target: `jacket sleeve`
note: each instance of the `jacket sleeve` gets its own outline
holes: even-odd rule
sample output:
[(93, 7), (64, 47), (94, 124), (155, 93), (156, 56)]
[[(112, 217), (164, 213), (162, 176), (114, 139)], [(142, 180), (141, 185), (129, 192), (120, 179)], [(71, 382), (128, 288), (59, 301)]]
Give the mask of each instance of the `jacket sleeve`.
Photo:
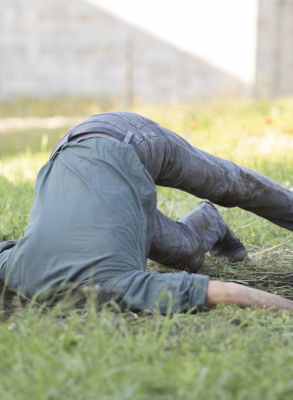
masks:
[(203, 311), (207, 310), (206, 299), (209, 277), (204, 275), (192, 274), (190, 275), (185, 272), (177, 273), (150, 273), (142, 271), (129, 271), (125, 273), (117, 275), (100, 286), (98, 298), (98, 303), (101, 304), (106, 300), (112, 298), (118, 303), (122, 311), (130, 310), (133, 311), (142, 311), (158, 309), (163, 314), (167, 314), (169, 306), (172, 313), (179, 313), (191, 308), (195, 311)]

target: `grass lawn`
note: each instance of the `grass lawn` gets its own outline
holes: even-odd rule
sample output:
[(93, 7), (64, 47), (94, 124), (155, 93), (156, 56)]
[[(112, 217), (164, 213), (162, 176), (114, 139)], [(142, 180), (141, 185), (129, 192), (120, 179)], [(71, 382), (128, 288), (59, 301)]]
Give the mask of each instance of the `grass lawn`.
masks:
[[(163, 317), (156, 312), (152, 315), (127, 313), (121, 314), (112, 308), (106, 308), (97, 314), (94, 309), (94, 298), (90, 297), (84, 309), (66, 308), (60, 304), (51, 311), (28, 303), (23, 305), (15, 298), (7, 308), (2, 297), (0, 332), (0, 399), (57, 399), (142, 400), (192, 399), (291, 400), (293, 396), (293, 314), (288, 312), (274, 312), (221, 305), (211, 312), (194, 315), (178, 315)], [(199, 148), (264, 173), (293, 191), (293, 100), (285, 100), (249, 102), (233, 102), (185, 105), (166, 107), (134, 105), (133, 111), (143, 114), (180, 134)], [(219, 208), (224, 218), (246, 246), (252, 259), (249, 265), (230, 266), (216, 261), (207, 256), (201, 272), (217, 279), (241, 283), (293, 299), (293, 242), (291, 233), (253, 215), (238, 209)], [(37, 172), (48, 159), (54, 140), (67, 132), (69, 127), (29, 128), (22, 126), (0, 131), (0, 240), (19, 239), (27, 223), (34, 195), (34, 182)], [(58, 99), (54, 101), (21, 101), (13, 103), (0, 104), (0, 127), (5, 125), (5, 118), (30, 117), (47, 118), (58, 115), (80, 118), (119, 106), (114, 104), (100, 104), (94, 100), (82, 99)], [(171, 218), (178, 219), (197, 205), (200, 200), (179, 191), (165, 188), (158, 188), (158, 207)], [(12, 152), (9, 146), (9, 135), (21, 142), (25, 136), (24, 148)], [(148, 261), (148, 271), (167, 271), (164, 267)]]

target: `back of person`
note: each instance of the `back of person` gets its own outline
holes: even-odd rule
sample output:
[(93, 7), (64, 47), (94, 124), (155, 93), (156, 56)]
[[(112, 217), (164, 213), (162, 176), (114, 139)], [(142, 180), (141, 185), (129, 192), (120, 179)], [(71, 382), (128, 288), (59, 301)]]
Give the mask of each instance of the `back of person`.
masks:
[(52, 161), (48, 162), (40, 171), (37, 178), (34, 203), (29, 222), (23, 236), (14, 247), (10, 248), (6, 263), (2, 265), (1, 278), (7, 280), (9, 288), (17, 290), (21, 287), (21, 293), (29, 298), (36, 294), (44, 297), (55, 289), (72, 282), (86, 284), (90, 282), (103, 282), (113, 275), (114, 270), (145, 270), (145, 258), (151, 242), (154, 227), (156, 204), (156, 189), (152, 179), (143, 166), (131, 145), (105, 138), (91, 138), (78, 143), (72, 143)]

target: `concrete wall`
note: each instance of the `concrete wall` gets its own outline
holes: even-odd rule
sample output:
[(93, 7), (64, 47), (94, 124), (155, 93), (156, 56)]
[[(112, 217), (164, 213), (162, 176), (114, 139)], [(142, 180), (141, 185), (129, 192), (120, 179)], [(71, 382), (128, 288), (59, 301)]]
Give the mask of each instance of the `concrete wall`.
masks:
[[(271, 97), (293, 95), (293, 0), (214, 0), (184, 0), (178, 1), (156, 0), (140, 3), (134, 0), (67, 0), (0, 0), (0, 99), (9, 99), (17, 97), (51, 97), (59, 95), (92, 96), (103, 98), (123, 98), (126, 85), (133, 96), (148, 102), (158, 102), (191, 101), (198, 98), (209, 99), (229, 94), (241, 97), (250, 97), (255, 94), (262, 97)], [(126, 42), (131, 39), (133, 44), (126, 62)], [(133, 61), (132, 71), (128, 68), (128, 79), (126, 75), (130, 60)], [(259, 8), (257, 22), (257, 4)]]
[(259, 5), (258, 49), (257, 57), (256, 80), (256, 96), (267, 97), (286, 96), (293, 95), (293, 0), (260, 0)]
[[(252, 86), (224, 71), (211, 63), (204, 60), (126, 22), (97, 6), (81, 0), (0, 0), (0, 100), (23, 96), (36, 97), (50, 97), (58, 95), (91, 96), (103, 98), (123, 97), (125, 82), (125, 46), (127, 38), (131, 37), (133, 41), (133, 95), (147, 102), (160, 102), (189, 101), (199, 98), (210, 98), (232, 93), (243, 97), (251, 95)], [(181, 29), (174, 24), (174, 29)]]

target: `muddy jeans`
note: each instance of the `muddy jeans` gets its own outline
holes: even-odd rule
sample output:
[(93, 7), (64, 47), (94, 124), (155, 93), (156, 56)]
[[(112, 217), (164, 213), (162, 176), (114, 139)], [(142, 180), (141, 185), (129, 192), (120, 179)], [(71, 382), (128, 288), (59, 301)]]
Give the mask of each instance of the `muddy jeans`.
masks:
[[(103, 128), (115, 130), (125, 136), (127, 142), (134, 139), (143, 155), (145, 167), (157, 185), (179, 189), (198, 197), (225, 207), (238, 207), (256, 214), (286, 229), (293, 230), (293, 193), (270, 179), (259, 173), (207, 153), (192, 146), (179, 136), (173, 132), (146, 118), (134, 113), (120, 111), (94, 115), (77, 127), (72, 129), (72, 133), (87, 130), (98, 130), (102, 132)], [(205, 253), (210, 250), (215, 243), (222, 240), (225, 235), (227, 226), (219, 214), (207, 204), (203, 203), (186, 216), (176, 221), (169, 218), (157, 210), (154, 235), (148, 257), (153, 260), (172, 268), (187, 269), (191, 272), (196, 272), (203, 263)]]

